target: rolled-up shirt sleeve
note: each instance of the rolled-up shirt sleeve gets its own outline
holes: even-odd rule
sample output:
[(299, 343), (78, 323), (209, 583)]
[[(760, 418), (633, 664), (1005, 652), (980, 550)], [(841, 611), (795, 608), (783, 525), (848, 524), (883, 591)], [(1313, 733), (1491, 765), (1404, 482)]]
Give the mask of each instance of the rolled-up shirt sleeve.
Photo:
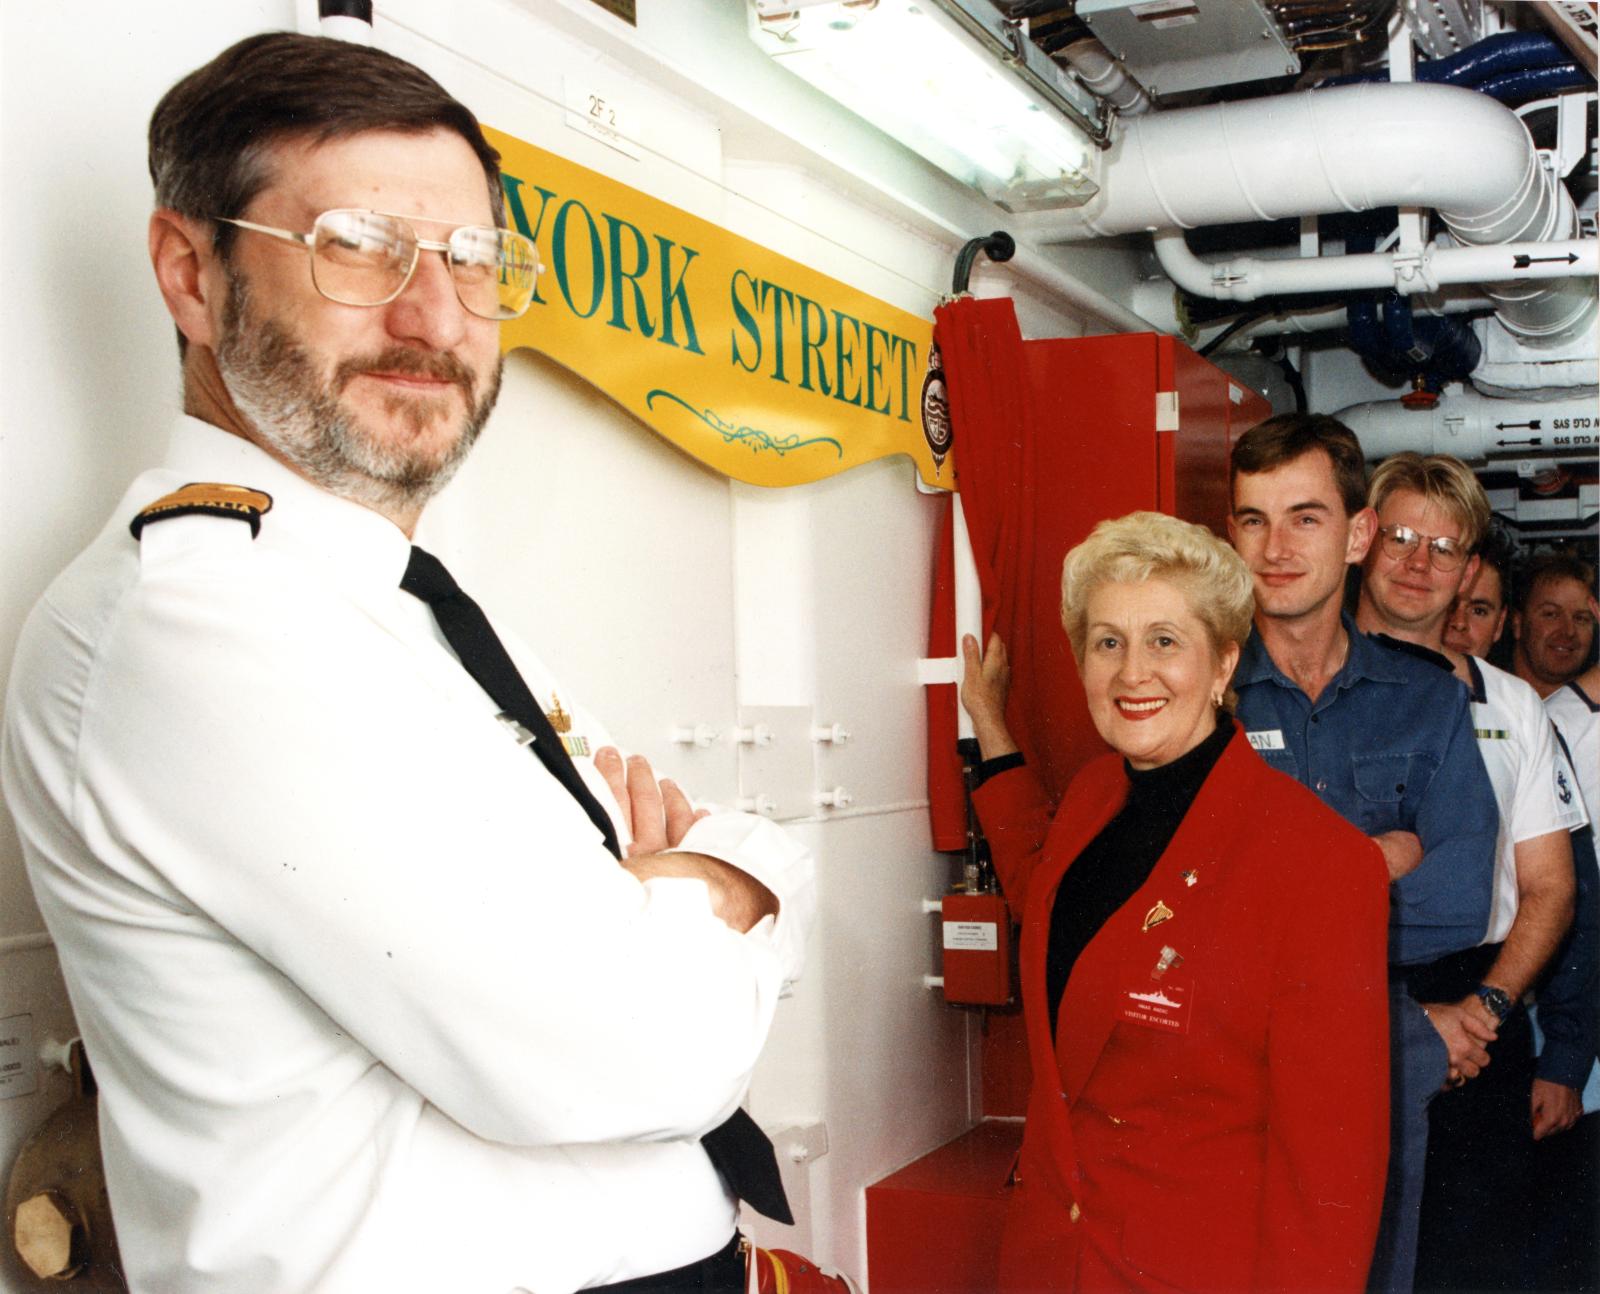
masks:
[[(806, 936), (814, 921), (816, 905), (815, 880), (810, 854), (792, 835), (765, 818), (745, 813), (715, 812), (693, 824), (673, 852), (693, 852), (716, 858), (741, 870), (765, 886), (779, 902), (777, 917), (765, 917), (748, 932), (748, 937), (760, 940), (772, 948), (781, 968), (785, 987), (799, 978), (804, 966)], [(660, 884), (664, 878), (646, 882), (647, 889)]]
[(1416, 815), (1415, 830), (1424, 851), (1420, 865), (1392, 884), (1391, 962), (1408, 965), (1426, 962), (1479, 944), (1487, 928), (1493, 894), (1493, 876), (1499, 818), (1493, 789), (1476, 743), (1466, 691), (1459, 692), (1439, 764)]

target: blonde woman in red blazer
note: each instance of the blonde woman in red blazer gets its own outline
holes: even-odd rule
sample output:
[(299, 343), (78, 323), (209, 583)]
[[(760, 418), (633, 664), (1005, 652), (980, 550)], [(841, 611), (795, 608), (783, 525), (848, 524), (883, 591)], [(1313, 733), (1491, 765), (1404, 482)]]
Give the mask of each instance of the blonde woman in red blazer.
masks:
[(1387, 1153), (1386, 872), (1378, 848), (1293, 780), (1266, 767), (1227, 713), (1227, 686), (1252, 620), (1251, 578), (1241, 559), (1205, 529), (1152, 512), (1104, 523), (1066, 558), (1062, 610), (1096, 728), (1114, 751), (1083, 768), (1054, 812), (1004, 724), (1008, 666), (997, 637), (982, 656), (968, 637), (963, 692), (989, 775), (975, 797), (1003, 888), (1022, 929), (1020, 975), (1034, 1086), (1002, 1252), (1002, 1288), (1013, 1291), (1362, 1291), (1376, 1234)]

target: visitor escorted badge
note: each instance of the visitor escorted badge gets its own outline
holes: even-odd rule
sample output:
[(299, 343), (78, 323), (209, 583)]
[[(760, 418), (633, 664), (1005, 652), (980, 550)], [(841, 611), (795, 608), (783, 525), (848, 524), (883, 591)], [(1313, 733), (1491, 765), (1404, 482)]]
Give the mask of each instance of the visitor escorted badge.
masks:
[(1117, 1017), (1125, 1023), (1162, 1032), (1183, 1035), (1189, 1032), (1189, 1020), (1192, 1009), (1192, 983), (1190, 977), (1168, 970), (1156, 981), (1147, 978), (1141, 985), (1123, 990)]

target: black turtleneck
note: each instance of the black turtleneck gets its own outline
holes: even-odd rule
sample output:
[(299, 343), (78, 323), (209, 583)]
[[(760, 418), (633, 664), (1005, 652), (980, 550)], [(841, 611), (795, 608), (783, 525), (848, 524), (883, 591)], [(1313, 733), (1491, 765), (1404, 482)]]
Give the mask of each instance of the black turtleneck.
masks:
[(1179, 758), (1159, 767), (1140, 771), (1123, 762), (1130, 785), (1126, 804), (1085, 847), (1066, 872), (1056, 894), (1050, 926), (1046, 969), (1049, 1016), (1053, 1033), (1062, 995), (1078, 956), (1107, 920), (1143, 886), (1234, 732), (1235, 724), (1228, 714), (1219, 711), (1216, 732)]

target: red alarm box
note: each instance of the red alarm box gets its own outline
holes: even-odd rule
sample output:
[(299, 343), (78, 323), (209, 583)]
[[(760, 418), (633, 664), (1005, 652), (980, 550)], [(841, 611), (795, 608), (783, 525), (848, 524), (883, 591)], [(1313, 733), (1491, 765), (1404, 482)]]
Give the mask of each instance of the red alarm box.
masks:
[(1001, 1006), (1012, 999), (1011, 952), (1011, 919), (1004, 897), (995, 892), (981, 893), (953, 892), (942, 898), (943, 990), (948, 1003)]

